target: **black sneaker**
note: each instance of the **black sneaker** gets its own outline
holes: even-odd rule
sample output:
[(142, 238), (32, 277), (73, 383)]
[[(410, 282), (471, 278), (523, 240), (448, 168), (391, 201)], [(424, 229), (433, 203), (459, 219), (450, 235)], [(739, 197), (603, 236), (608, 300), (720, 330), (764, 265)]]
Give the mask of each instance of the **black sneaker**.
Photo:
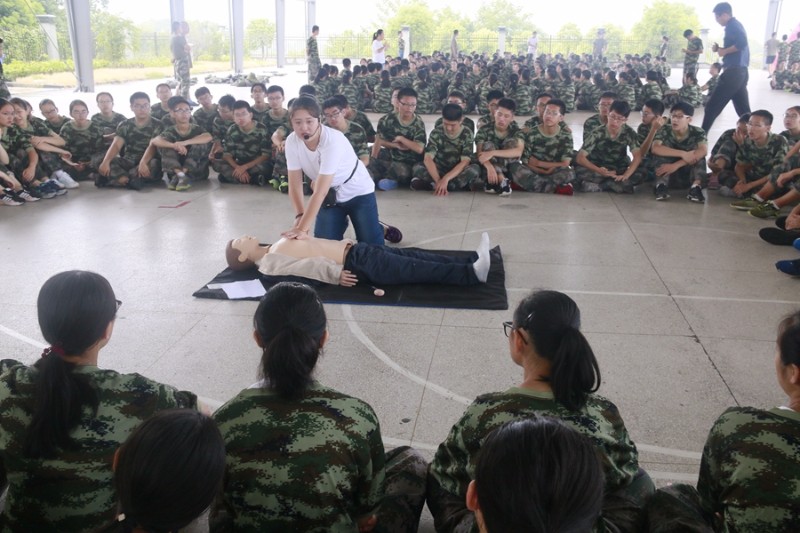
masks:
[(666, 184), (661, 183), (656, 186), (655, 191), (655, 197), (656, 201), (661, 201), (666, 200), (671, 197), (668, 192), (668, 188)]
[(410, 186), (411, 190), (420, 191), (429, 191), (433, 190), (433, 184), (426, 181), (420, 178), (415, 178), (411, 179)]
[(143, 179), (137, 176), (138, 177), (129, 178), (129, 180), (127, 184), (127, 188), (138, 191), (142, 189), (143, 185)]
[(699, 203), (705, 203), (705, 198), (703, 194), (700, 186), (696, 185), (691, 187), (687, 195), (687, 199), (694, 202)]
[(786, 230), (773, 227), (766, 227), (759, 230), (759, 237), (770, 244), (782, 246), (792, 246), (795, 240), (800, 237), (800, 230)]
[(499, 191), (498, 195), (501, 197), (506, 197), (511, 195), (512, 193), (510, 182), (507, 178), (504, 178), (499, 187)]

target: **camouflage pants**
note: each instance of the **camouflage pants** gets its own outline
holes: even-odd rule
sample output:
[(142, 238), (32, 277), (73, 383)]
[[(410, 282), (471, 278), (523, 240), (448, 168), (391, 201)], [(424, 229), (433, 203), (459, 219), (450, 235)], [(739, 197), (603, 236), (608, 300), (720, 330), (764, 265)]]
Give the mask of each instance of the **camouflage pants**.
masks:
[(510, 174), (512, 181), (527, 191), (543, 193), (553, 193), (558, 186), (575, 183), (575, 174), (572, 168), (568, 167), (564, 167), (554, 170), (552, 174), (537, 174), (526, 165), (520, 162), (511, 163), (510, 170)]
[(683, 71), (684, 75), (688, 73), (692, 73), (696, 76), (698, 69), (698, 63), (695, 63), (691, 64), (684, 64), (684, 68)]
[(313, 83), (321, 67), (321, 62), (319, 57), (314, 58), (308, 58), (308, 84)]
[(273, 178), (281, 179), (286, 179), (288, 176), (288, 172), (287, 163), (286, 159), (285, 152), (279, 152), (273, 149), (273, 169), (271, 174)]
[(52, 152), (41, 151), (37, 150), (37, 154), (39, 158), (38, 166), (41, 168), (43, 175), (48, 176), (52, 175), (56, 170), (63, 169), (68, 171), (70, 167), (64, 163), (59, 154)]
[(738, 145), (733, 140), (729, 139), (721, 145), (717, 153), (712, 156), (709, 162), (724, 163), (722, 168), (729, 169), (733, 169), (735, 165), (736, 157), (738, 149)]
[(193, 181), (208, 179), (209, 173), (209, 162), (208, 155), (211, 147), (211, 143), (199, 144), (187, 146), (188, 151), (186, 155), (179, 155), (175, 150), (166, 148), (160, 148), (159, 152), (161, 156), (162, 167), (171, 178), (178, 169), (182, 169), (191, 177)]
[(698, 492), (693, 486), (684, 484), (675, 484), (657, 490), (648, 503), (647, 508), (647, 530), (651, 533), (686, 532), (711, 533), (715, 530), (711, 526), (713, 518), (705, 516), (702, 509)]
[[(505, 158), (495, 157), (489, 160), (494, 166), (498, 174), (506, 177), (510, 177), (510, 170), (509, 168), (512, 163), (519, 161), (519, 158)], [(517, 139), (505, 139), (500, 147), (496, 147), (494, 143), (490, 142), (484, 142), (481, 146), (481, 151), (513, 149), (517, 146)], [(480, 164), (481, 170), (481, 174), (487, 184), (488, 183), (488, 179), (486, 167)]]
[[(109, 179), (113, 180), (108, 184), (113, 186), (113, 182), (122, 177), (126, 177), (132, 179), (141, 177), (138, 170), (139, 163), (120, 156), (115, 156), (109, 164), (110, 168), (110, 174)], [(150, 177), (143, 179), (147, 182), (160, 182), (162, 177), (161, 162), (158, 158), (154, 157), (148, 162), (148, 166), (150, 173)]]
[[(646, 175), (646, 171), (640, 167), (632, 174), (628, 180), (624, 182), (620, 182), (608, 177), (597, 174), (585, 167), (577, 166), (575, 170), (576, 181), (581, 184), (580, 190), (583, 192), (607, 192), (624, 193), (629, 194), (634, 192), (634, 187), (642, 183)], [(616, 174), (621, 174), (625, 172), (627, 167), (615, 169)]]
[(7, 166), (21, 184), (28, 184), (32, 181), (45, 179), (50, 176), (44, 172), (42, 165), (38, 164), (37, 165), (34, 172), (34, 177), (30, 180), (26, 180), (23, 176), (23, 171), (27, 168), (30, 163), (30, 158), (25, 150), (19, 150), (14, 154), (9, 154), (10, 158), (9, 164)]
[[(718, 177), (720, 186), (719, 194), (723, 196), (738, 198), (744, 197), (735, 193), (733, 191), (734, 186), (738, 183), (739, 179), (733, 169), (725, 169), (720, 172)], [(746, 175), (746, 182), (753, 182), (761, 177), (748, 172)], [(750, 192), (745, 194), (749, 196)]]
[[(681, 189), (689, 188), (695, 181), (699, 180), (704, 187), (707, 180), (706, 163), (704, 158), (693, 165), (684, 166), (674, 173), (662, 176), (656, 176), (656, 185), (665, 184), (670, 188)], [(655, 156), (653, 159), (654, 168), (658, 168), (661, 164), (670, 164), (678, 160), (677, 158)]]
[(406, 446), (402, 446), (386, 452), (386, 477), (385, 494), (378, 513), (378, 523), (375, 529), (375, 533), (416, 533), (419, 525), (420, 516), (425, 502), (426, 482), (428, 463), (415, 449)]
[(190, 87), (191, 83), (190, 78), (190, 59), (188, 58), (174, 60), (174, 76), (176, 81), (178, 82), (177, 95), (184, 97), (188, 100), (190, 97)]
[[(250, 185), (262, 185), (267, 182), (272, 174), (272, 163), (268, 160), (260, 164), (251, 167), (248, 172), (251, 178)], [(233, 175), (233, 168), (225, 159), (216, 161), (215, 169), (219, 174), (218, 178), (221, 183), (242, 184)]]
[(368, 169), (376, 182), (383, 178), (389, 178), (397, 181), (400, 187), (408, 187), (411, 181), (413, 164), (396, 161), (387, 161), (380, 158), (371, 158)]
[[(480, 167), (476, 164), (468, 164), (464, 170), (448, 182), (448, 191), (469, 190), (482, 187), (483, 181), (480, 175)], [(431, 189), (433, 189), (433, 179), (423, 163), (417, 163), (412, 169), (412, 176), (423, 180), (431, 184)], [(437, 169), (439, 173), (440, 177), (445, 175), (450, 169), (440, 168), (437, 164)]]
[(774, 167), (770, 174), (770, 182), (776, 189), (776, 193), (773, 197), (781, 196), (793, 188), (798, 191), (800, 191), (800, 178), (796, 177), (786, 186), (780, 188), (777, 184), (777, 180), (780, 174), (788, 172), (794, 169), (800, 168), (800, 153), (799, 153), (792, 156), (789, 160), (778, 166)]

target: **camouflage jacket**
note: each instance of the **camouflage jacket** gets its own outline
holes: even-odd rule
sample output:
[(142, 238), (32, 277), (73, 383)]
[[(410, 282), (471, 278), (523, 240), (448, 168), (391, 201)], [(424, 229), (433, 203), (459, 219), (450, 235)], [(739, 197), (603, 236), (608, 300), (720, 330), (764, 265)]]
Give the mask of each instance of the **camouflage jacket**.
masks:
[(46, 121), (37, 117), (33, 116), (29, 116), (28, 121), (28, 128), (24, 130), (31, 136), (49, 137), (54, 133), (58, 133), (52, 131), (48, 126)]
[(197, 108), (193, 114), (194, 122), (201, 126), (207, 131), (211, 131), (214, 119), (218, 116), (218, 104), (212, 104), (212, 110), (206, 110), (201, 106)]
[(86, 128), (82, 129), (77, 128), (74, 121), (70, 121), (63, 126), (59, 135), (66, 141), (65, 149), (71, 153), (73, 162), (90, 161), (93, 156), (104, 151), (103, 138), (103, 131), (99, 125), (94, 122), (90, 122)]
[[(695, 37), (687, 42), (686, 48), (687, 52), (702, 52), (703, 48), (703, 43), (700, 38), (695, 36)], [(684, 67), (694, 65), (698, 63), (699, 58), (699, 54), (692, 54), (686, 53), (684, 60)]]
[(758, 147), (748, 136), (740, 147), (737, 153), (736, 160), (736, 164), (752, 165), (747, 175), (753, 177), (753, 179), (759, 179), (769, 174), (774, 167), (782, 164), (785, 156), (789, 149), (789, 146), (786, 138), (780, 135), (769, 133), (767, 143), (762, 147)]
[[(391, 142), (398, 136), (402, 136), (412, 141), (425, 145), (426, 141), (426, 133), (424, 123), (420, 117), (415, 115), (411, 122), (407, 125), (402, 124), (398, 115), (392, 112), (385, 115), (378, 121), (377, 134), (380, 138)], [(421, 162), (423, 156), (411, 150), (404, 150), (390, 149), (392, 161), (410, 164)]]
[(169, 110), (162, 108), (161, 104), (162, 103), (158, 102), (151, 105), (151, 117), (155, 118), (163, 122), (165, 117), (170, 117)]
[[(671, 124), (664, 124), (656, 133), (653, 143), (655, 145), (662, 145), (668, 148), (684, 151), (692, 151), (696, 149), (701, 145), (708, 145), (706, 133), (702, 128), (693, 125), (689, 125), (687, 136), (681, 140), (677, 138)], [(670, 158), (676, 160), (679, 158)]]
[(172, 126), (164, 129), (160, 135), (160, 137), (172, 143), (180, 141), (188, 140), (203, 134), (207, 132), (203, 128), (196, 124), (190, 124), (190, 128), (187, 134), (182, 134), (178, 131), (176, 126)]
[(703, 96), (699, 86), (695, 84), (691, 85), (685, 85), (680, 88), (678, 92), (679, 101), (680, 100), (688, 103), (697, 109), (703, 106)]
[(606, 125), (603, 123), (599, 114), (595, 114), (586, 119), (583, 125), (583, 139), (584, 141), (588, 138), (590, 133), (596, 129), (603, 127)]
[(627, 153), (629, 148), (632, 153), (640, 148), (637, 133), (625, 123), (616, 138), (611, 138), (607, 127), (596, 128), (585, 139), (580, 151), (586, 155), (590, 162), (597, 166), (618, 170), (628, 166), (631, 162)]
[(526, 164), (531, 156), (539, 160), (547, 162), (559, 162), (571, 160), (573, 156), (574, 144), (572, 134), (563, 128), (559, 128), (556, 134), (549, 136), (544, 133), (541, 126), (537, 126), (530, 129), (525, 135), (525, 146), (521, 161)]
[(376, 113), (389, 113), (393, 111), (393, 107), (391, 103), (391, 96), (393, 89), (390, 87), (384, 87), (379, 85), (374, 88), (374, 94), (372, 102), (372, 110)]
[(46, 120), (45, 123), (54, 133), (59, 134), (63, 125), (67, 123), (72, 121), (72, 119), (65, 116), (59, 115), (57, 121), (54, 123)]
[(271, 156), (271, 146), (266, 127), (262, 124), (258, 122), (253, 122), (254, 128), (249, 132), (243, 131), (239, 126), (235, 124), (231, 126), (226, 133), (224, 145), (224, 152), (232, 157), (239, 164), (247, 163), (262, 155)]
[(516, 122), (512, 121), (509, 125), (504, 135), (501, 136), (497, 131), (494, 124), (490, 124), (483, 127), (479, 128), (475, 136), (475, 141), (476, 147), (480, 150), (482, 145), (487, 142), (492, 143), (496, 149), (502, 149), (503, 143), (508, 140), (513, 139), (517, 139), (524, 142), (525, 134)]
[(8, 154), (10, 158), (16, 158), (19, 151), (27, 152), (33, 150), (30, 140), (31, 135), (29, 133), (15, 125), (11, 125), (1, 137), (0, 142)]
[(530, 86), (522, 84), (518, 84), (515, 90), (509, 92), (508, 97), (514, 100), (517, 107), (515, 113), (517, 115), (530, 115), (533, 111), (533, 94)]
[(135, 119), (127, 119), (118, 126), (116, 132), (117, 136), (124, 141), (122, 156), (128, 160), (138, 164), (141, 160), (148, 147), (151, 140), (161, 134), (163, 130), (163, 126), (161, 122), (151, 117), (148, 123), (141, 127), (136, 125)]
[(366, 133), (361, 125), (353, 121), (347, 121), (348, 127), (344, 134), (347, 139), (350, 143), (358, 157), (368, 157), (370, 153), (368, 146)]
[(356, 111), (355, 115), (349, 120), (358, 124), (363, 128), (367, 136), (367, 139), (374, 138), (376, 134), (375, 129), (367, 115), (361, 111)]
[(104, 136), (116, 132), (118, 125), (127, 119), (124, 115), (114, 112), (110, 120), (99, 113), (97, 113), (91, 117), (91, 122), (96, 123), (101, 129)]
[[(470, 130), (474, 135), (476, 131), (476, 126), (474, 121), (468, 116), (464, 115), (462, 119), (462, 125), (466, 128)], [(435, 123), (433, 128), (442, 128), (443, 122), (443, 118), (439, 117)]]
[(434, 128), (431, 132), (423, 155), (431, 157), (437, 167), (448, 172), (459, 163), (463, 160), (471, 160), (474, 153), (473, 146), (473, 135), (469, 128), (462, 125), (461, 130), (455, 138), (450, 138), (442, 128)]

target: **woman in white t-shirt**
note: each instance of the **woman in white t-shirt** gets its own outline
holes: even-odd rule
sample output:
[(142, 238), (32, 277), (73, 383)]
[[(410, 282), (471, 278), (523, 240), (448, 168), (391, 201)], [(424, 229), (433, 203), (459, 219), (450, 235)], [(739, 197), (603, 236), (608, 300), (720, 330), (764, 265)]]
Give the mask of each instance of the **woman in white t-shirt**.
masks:
[[(384, 244), (384, 231), (379, 222), (374, 183), (366, 168), (357, 156), (344, 134), (320, 123), (320, 107), (314, 98), (302, 96), (294, 100), (290, 110), (290, 123), (293, 131), (286, 140), (285, 146), (288, 174), (289, 196), (297, 214), (292, 229), (282, 233), (283, 237), (300, 239), (307, 238), (312, 222), (314, 222), (314, 237), (341, 241), (348, 226), (348, 216), (352, 223), (359, 243)], [(312, 180), (313, 192), (306, 206), (304, 205), (303, 188), (303, 172)]]
[(382, 29), (378, 29), (373, 35), (372, 50), (372, 59), (374, 63), (385, 64), (385, 56), (386, 44), (384, 38), (384, 32)]

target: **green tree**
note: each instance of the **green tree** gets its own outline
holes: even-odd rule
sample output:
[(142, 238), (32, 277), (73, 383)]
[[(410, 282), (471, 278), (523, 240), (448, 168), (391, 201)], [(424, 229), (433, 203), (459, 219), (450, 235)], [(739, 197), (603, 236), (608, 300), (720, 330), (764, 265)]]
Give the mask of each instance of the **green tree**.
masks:
[(618, 55), (623, 55), (627, 53), (643, 53), (647, 51), (643, 42), (639, 42), (631, 43), (625, 31), (622, 27), (611, 24), (603, 24), (589, 29), (584, 36), (584, 41), (586, 49), (579, 52), (591, 53), (593, 50), (593, 42), (597, 38), (598, 30), (602, 28), (605, 30), (605, 38), (608, 43), (605, 55), (615, 61)]
[(138, 48), (140, 33), (131, 21), (101, 10), (97, 10), (92, 13), (91, 20), (95, 43), (95, 58), (109, 61), (113, 63), (122, 61), (126, 58), (128, 50), (135, 53)]
[(668, 60), (674, 61), (682, 59), (681, 48), (685, 48), (685, 40), (682, 33), (686, 29), (692, 29), (699, 34), (700, 25), (698, 16), (695, 7), (690, 4), (665, 0), (655, 0), (650, 6), (645, 8), (642, 17), (634, 26), (631, 33), (633, 39), (641, 42), (646, 51), (654, 54), (658, 51), (662, 35), (668, 36), (670, 40), (670, 46), (668, 50)]
[(44, 8), (37, 0), (0, 0), (0, 26), (7, 28), (16, 25), (21, 25), (32, 26), (38, 24), (35, 15), (44, 13)]
[(527, 39), (532, 30), (536, 29), (529, 14), (522, 9), (522, 4), (518, 4), (509, 0), (490, 0), (482, 5), (478, 10), (476, 14), (475, 21), (476, 28), (483, 28), (497, 32), (498, 27), (506, 27), (509, 36), (514, 39)]
[(271, 45), (274, 39), (276, 32), (276, 27), (274, 23), (267, 19), (254, 19), (249, 22), (245, 31), (245, 47), (249, 54), (256, 49), (260, 50), (260, 59), (266, 59), (266, 51)]
[(192, 45), (192, 57), (195, 59), (202, 59), (216, 61), (222, 60), (229, 57), (230, 47), (229, 45), (230, 41), (228, 33), (224, 26), (222, 26), (215, 22), (205, 21), (189, 21), (190, 35), (186, 38)]
[(406, 43), (406, 54), (410, 51), (419, 51), (425, 54), (429, 54), (434, 50), (431, 37), (435, 30), (434, 14), (423, 0), (412, 0), (396, 8), (394, 15), (390, 17), (384, 27), (385, 37), (388, 44), (387, 53), (392, 56), (397, 54), (397, 34), (405, 25), (410, 27), (411, 43)]

